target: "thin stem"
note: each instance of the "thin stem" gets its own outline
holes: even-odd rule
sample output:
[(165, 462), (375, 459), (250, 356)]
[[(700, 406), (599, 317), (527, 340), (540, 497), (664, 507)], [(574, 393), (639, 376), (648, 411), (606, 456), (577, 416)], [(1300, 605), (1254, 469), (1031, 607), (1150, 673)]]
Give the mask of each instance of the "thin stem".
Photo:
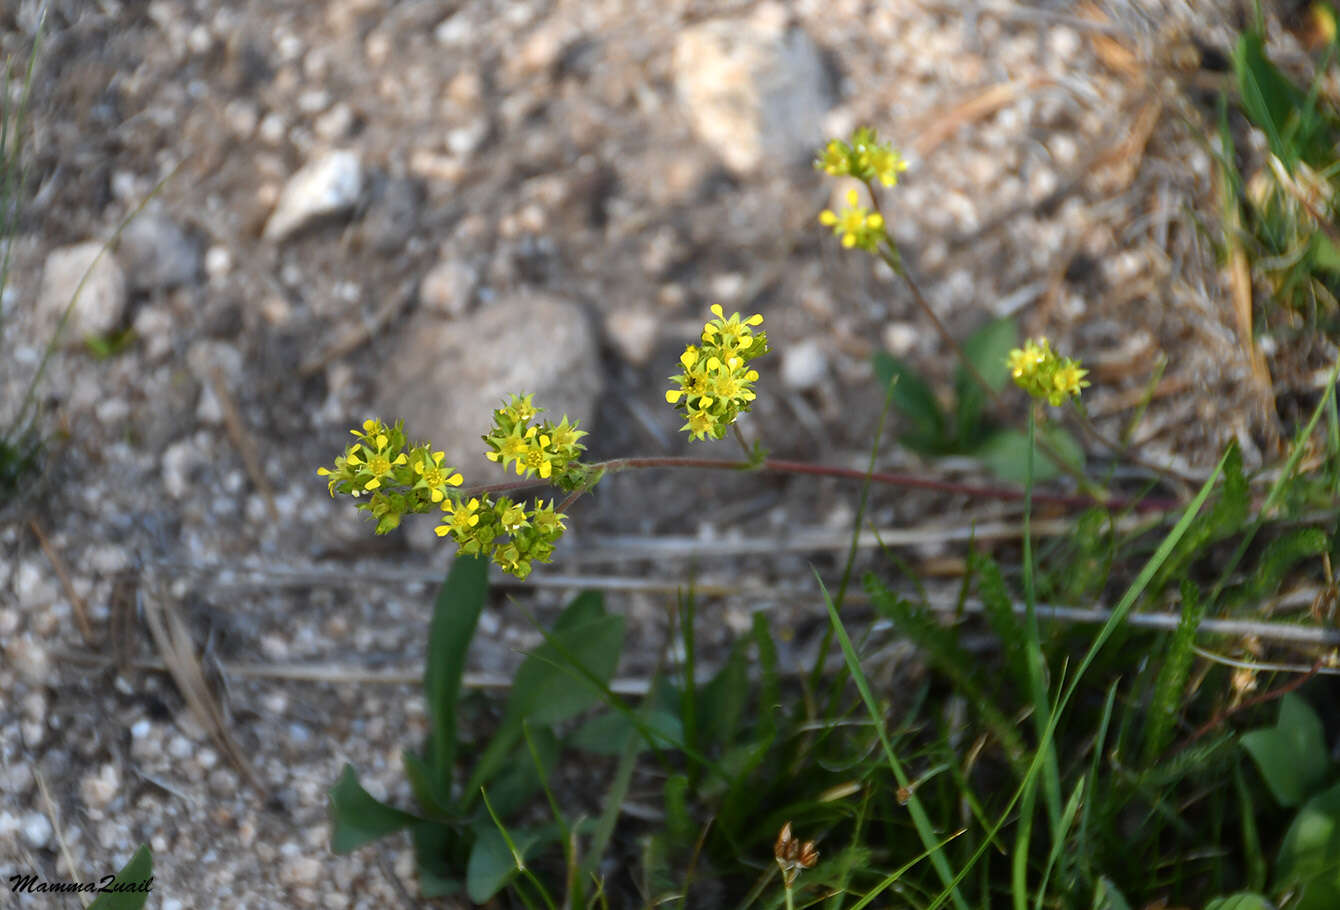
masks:
[(752, 450), (745, 437), (738, 423), (732, 423), (732, 428), (735, 437), (741, 447), (744, 455), (747, 459), (751, 457)]
[[(870, 482), (888, 486), (926, 490), (1006, 501), (1024, 500), (1024, 491), (1015, 488), (944, 481), (906, 473), (870, 472), (864, 470), (781, 459), (766, 459), (759, 463), (743, 460), (708, 458), (688, 456), (644, 456), (613, 459), (588, 465), (591, 470), (610, 474), (632, 469), (667, 468), (687, 468), (742, 471), (751, 469), (770, 473), (821, 476)], [(1034, 502), (1070, 508), (1084, 508), (1100, 505), (1113, 510), (1130, 509), (1141, 512), (1167, 512), (1180, 506), (1177, 500), (1164, 498), (1113, 497), (1102, 499), (1084, 495), (1033, 493)], [(460, 490), (464, 496), (510, 492), (547, 485), (547, 480), (527, 479), (483, 485)], [(585, 490), (580, 488), (568, 496), (559, 507), (560, 511), (569, 507)]]

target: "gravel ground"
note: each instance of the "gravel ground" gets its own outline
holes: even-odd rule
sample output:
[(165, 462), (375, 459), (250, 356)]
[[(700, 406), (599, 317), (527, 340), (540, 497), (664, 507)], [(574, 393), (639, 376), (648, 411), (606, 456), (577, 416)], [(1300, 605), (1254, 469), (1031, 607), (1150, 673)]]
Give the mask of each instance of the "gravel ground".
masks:
[[(929, 302), (959, 338), (992, 315), (1011, 313), (1094, 368), (1090, 408), (1107, 436), (1123, 431), (1162, 360), (1167, 365), (1134, 437), (1144, 460), (1196, 479), (1234, 437), (1254, 464), (1274, 455), (1279, 425), (1315, 392), (1315, 371), (1334, 351), (1266, 348), (1279, 400), (1260, 394), (1201, 223), (1215, 225), (1208, 133), (1233, 19), (1228, 4), (799, 1), (792, 4), (557, 0), (550, 2), (53, 0), (33, 82), (29, 185), (3, 300), (0, 419), (11, 419), (78, 282), (104, 245), (39, 387), (40, 420), (54, 456), (0, 525), (0, 871), (89, 881), (118, 868), (143, 841), (155, 852), (155, 907), (388, 907), (416, 886), (406, 843), (338, 858), (329, 853), (325, 792), (348, 760), (374, 794), (409, 804), (398, 755), (426, 731), (417, 677), (433, 585), (448, 559), (424, 525), (380, 540), (314, 476), (364, 417), (376, 412), (447, 448), (471, 481), (494, 478), (476, 451), (491, 406), (514, 389), (588, 422), (593, 456), (687, 451), (662, 394), (678, 353), (713, 304), (765, 314), (772, 347), (747, 429), (779, 455), (861, 467), (881, 406), (868, 355), (882, 344), (948, 388), (952, 358), (902, 286), (827, 236), (814, 217), (846, 191), (807, 164), (821, 138), (869, 122), (902, 146), (912, 165), (884, 209)], [(550, 617), (580, 573), (613, 579), (724, 582), (756, 592), (716, 599), (708, 653), (761, 607), (797, 631), (786, 655), (795, 660), (822, 619), (814, 601), (766, 593), (832, 567), (854, 510), (854, 487), (833, 481), (666, 473), (615, 476), (579, 505), (556, 564), (505, 594)], [(953, 527), (1015, 515), (1009, 506), (896, 490), (873, 498), (879, 527)], [(644, 673), (665, 644), (666, 594), (615, 589), (607, 602), (631, 618), (625, 675)], [(501, 594), (484, 618), (472, 669), (504, 676), (537, 637)], [(0, 43), (13, 64), (27, 60), (42, 3), (12, 0), (0, 7)], [(889, 446), (882, 466), (982, 480), (974, 463), (929, 463)], [(930, 536), (908, 553), (927, 568), (953, 551)], [(92, 356), (83, 337), (134, 336), (108, 357)], [(784, 545), (799, 530), (830, 534), (837, 546)], [(216, 728), (193, 707), (192, 685), (220, 709)], [(712, 555), (731, 542), (762, 540), (765, 553)], [(154, 662), (186, 653), (175, 677)]]

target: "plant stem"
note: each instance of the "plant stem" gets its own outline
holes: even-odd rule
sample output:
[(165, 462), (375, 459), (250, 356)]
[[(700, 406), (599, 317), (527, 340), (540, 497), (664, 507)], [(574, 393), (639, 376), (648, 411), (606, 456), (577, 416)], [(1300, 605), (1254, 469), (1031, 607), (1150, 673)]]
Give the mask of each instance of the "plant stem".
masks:
[[(781, 459), (766, 459), (758, 464), (745, 460), (707, 458), (688, 456), (644, 456), (613, 459), (588, 465), (592, 470), (601, 470), (608, 474), (633, 469), (668, 468), (688, 468), (741, 471), (754, 469), (769, 473), (820, 476), (863, 481), (867, 479), (881, 485), (919, 489), (1008, 501), (1024, 500), (1026, 492), (1012, 487), (969, 484), (935, 479), (907, 473), (869, 472), (864, 470)], [(1166, 512), (1178, 507), (1178, 501), (1171, 499), (1113, 497), (1103, 500), (1084, 495), (1033, 493), (1032, 501), (1070, 508), (1083, 508), (1099, 505), (1115, 510), (1128, 509), (1144, 512)], [(547, 485), (547, 480), (528, 479), (484, 485), (460, 490), (464, 496), (509, 492)], [(560, 512), (571, 505), (585, 491), (579, 490), (569, 494), (559, 508)]]

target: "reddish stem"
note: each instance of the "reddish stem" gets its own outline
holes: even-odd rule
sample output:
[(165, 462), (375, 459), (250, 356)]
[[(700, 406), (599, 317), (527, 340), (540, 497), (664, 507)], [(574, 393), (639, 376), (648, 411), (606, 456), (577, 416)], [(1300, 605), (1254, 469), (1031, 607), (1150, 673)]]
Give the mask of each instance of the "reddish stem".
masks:
[[(594, 464), (590, 468), (611, 473), (628, 469), (655, 468), (692, 468), (718, 470), (757, 470), (783, 474), (823, 476), (855, 480), (869, 479), (872, 483), (907, 488), (924, 489), (983, 498), (1011, 501), (1024, 499), (1024, 492), (1020, 489), (942, 481), (911, 474), (875, 472), (788, 460), (768, 459), (755, 466), (748, 461), (680, 456), (649, 456), (617, 459)], [(1074, 508), (1099, 505), (1116, 510), (1130, 508), (1140, 512), (1162, 512), (1176, 508), (1180, 503), (1172, 499), (1113, 497), (1101, 501), (1093, 497), (1081, 495), (1051, 494), (1034, 492), (1033, 501)], [(467, 495), (482, 493), (502, 493), (543, 485), (545, 481), (532, 479), (493, 484), (462, 491)], [(560, 508), (565, 509), (581, 494), (577, 491), (565, 499)]]

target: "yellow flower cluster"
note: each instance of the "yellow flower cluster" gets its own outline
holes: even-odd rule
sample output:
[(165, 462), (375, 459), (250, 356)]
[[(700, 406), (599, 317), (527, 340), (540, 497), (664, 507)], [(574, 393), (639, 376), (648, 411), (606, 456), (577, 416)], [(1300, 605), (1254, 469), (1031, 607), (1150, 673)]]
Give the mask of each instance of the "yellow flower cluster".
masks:
[(701, 334), (701, 345), (689, 345), (679, 359), (684, 372), (670, 378), (678, 385), (665, 393), (666, 400), (680, 411), (687, 421), (681, 429), (690, 432), (690, 442), (711, 437), (721, 440), (740, 413), (748, 411), (756, 396), (752, 387), (759, 374), (748, 366), (750, 361), (768, 352), (766, 332), (754, 330), (764, 321), (759, 313), (742, 320), (738, 312), (726, 318), (720, 305), (715, 304), (710, 308), (715, 317), (705, 324)]
[(530, 510), (506, 497), (495, 499), (485, 496), (443, 501), (442, 509), (445, 514), (434, 532), (440, 537), (452, 536), (461, 555), (489, 555), (496, 565), (519, 579), (524, 579), (530, 574), (533, 561), (549, 562), (556, 543), (565, 530), (562, 513), (556, 512), (552, 499), (547, 505), (539, 501)]
[(398, 526), (403, 515), (429, 511), (433, 504), (445, 502), (451, 488), (461, 486), (463, 476), (453, 468), (443, 464), (445, 455), (425, 444), (411, 447), (406, 452), (406, 440), (401, 421), (389, 427), (379, 420), (370, 419), (351, 432), (356, 438), (335, 461), (333, 468), (321, 467), (317, 473), (328, 478), (328, 488), (332, 498), (337, 492), (357, 498), (368, 497), (357, 507), (377, 520), (377, 534), (384, 534)]
[(1077, 360), (1061, 357), (1052, 350), (1049, 341), (1044, 337), (1036, 341), (1026, 340), (1024, 348), (1011, 351), (1007, 363), (1015, 383), (1034, 398), (1047, 401), (1054, 406), (1060, 405), (1070, 396), (1078, 397), (1083, 389), (1091, 384), (1083, 379), (1088, 373)]
[(505, 469), (514, 464), (517, 474), (529, 477), (537, 475), (542, 479), (561, 479), (570, 464), (576, 462), (585, 447), (578, 441), (587, 433), (578, 429), (577, 422), (570, 423), (565, 415), (557, 426), (547, 421), (531, 424), (542, 409), (532, 405), (533, 395), (512, 395), (502, 408), (494, 411), (494, 426), (490, 433), (482, 437), (490, 448), (485, 457), (500, 464)]
[[(553, 501), (528, 506), (506, 497), (494, 498), (486, 494), (467, 498), (453, 489), (464, 482), (460, 473), (443, 464), (445, 455), (426, 444), (408, 447), (401, 422), (389, 426), (372, 418), (351, 432), (357, 440), (335, 459), (333, 467), (319, 467), (317, 474), (327, 478), (331, 496), (338, 492), (360, 500), (357, 507), (377, 520), (376, 534), (384, 534), (398, 527), (404, 515), (440, 510), (444, 515), (435, 530), (439, 537), (451, 537), (464, 555), (487, 555), (503, 570), (523, 579), (530, 574), (533, 561), (548, 562), (566, 526)], [(577, 458), (585, 448), (578, 442), (585, 434), (565, 417), (557, 426), (547, 421), (531, 424), (540, 411), (529, 396), (512, 396), (494, 415), (494, 431), (484, 438), (492, 446), (488, 456), (526, 476), (537, 475), (570, 490), (593, 481)]]
[(884, 219), (879, 213), (871, 213), (865, 208), (858, 205), (858, 193), (853, 189), (847, 193), (847, 207), (839, 214), (829, 210), (824, 210), (819, 217), (821, 223), (832, 228), (835, 235), (841, 238), (842, 245), (847, 248), (858, 248), (874, 252), (884, 237)]
[(815, 167), (831, 176), (850, 176), (867, 183), (877, 178), (886, 188), (896, 185), (899, 174), (907, 169), (907, 163), (891, 145), (880, 141), (874, 128), (862, 127), (857, 129), (850, 141), (835, 139), (829, 141), (816, 158)]

